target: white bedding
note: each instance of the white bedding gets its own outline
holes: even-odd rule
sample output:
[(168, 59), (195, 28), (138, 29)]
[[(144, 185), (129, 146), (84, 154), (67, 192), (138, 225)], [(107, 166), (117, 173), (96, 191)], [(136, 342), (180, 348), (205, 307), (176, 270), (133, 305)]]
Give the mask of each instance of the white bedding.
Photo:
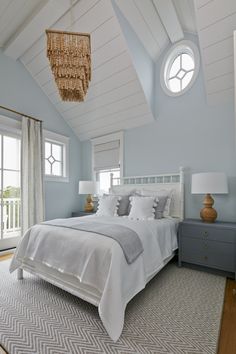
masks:
[[(98, 234), (92, 234), (88, 232), (45, 225), (36, 225), (26, 232), (16, 251), (10, 267), (11, 272), (29, 261), (48, 266), (64, 274), (74, 276), (83, 284), (92, 285), (101, 295), (98, 307), (101, 320), (110, 337), (115, 341), (120, 337), (123, 328), (126, 305), (134, 295), (144, 288), (150, 277), (163, 267), (165, 259), (171, 256), (177, 247), (177, 221), (171, 218), (167, 219), (141, 221), (131, 220), (125, 217), (108, 217), (86, 216), (83, 219), (99, 222), (124, 225), (136, 231), (143, 244), (144, 251), (132, 264), (128, 264), (120, 246), (115, 240)], [(75, 218), (71, 218), (71, 223), (75, 223)]]

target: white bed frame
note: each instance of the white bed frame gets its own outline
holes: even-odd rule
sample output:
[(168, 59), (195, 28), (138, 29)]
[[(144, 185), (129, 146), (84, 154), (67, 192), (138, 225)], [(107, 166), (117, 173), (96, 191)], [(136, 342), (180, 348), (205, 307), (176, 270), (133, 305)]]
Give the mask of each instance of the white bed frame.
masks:
[(170, 208), (170, 216), (183, 220), (184, 216), (184, 167), (179, 167), (179, 173), (163, 174), (157, 175), (141, 176), (137, 176), (118, 178), (114, 178), (112, 173), (111, 176), (111, 190), (116, 190), (116, 192), (123, 191), (139, 190), (143, 189), (152, 191), (156, 191), (165, 190), (172, 191), (172, 200)]
[[(135, 177), (125, 177), (120, 180), (112, 178), (112, 188), (119, 190), (127, 190), (143, 188), (156, 191), (163, 189), (168, 190), (173, 190), (173, 202), (171, 206), (171, 216), (176, 218), (183, 219), (184, 215), (184, 177), (183, 168), (180, 168), (180, 172), (178, 173), (149, 176)], [(32, 262), (25, 262), (18, 271), (17, 276), (19, 280), (23, 278), (23, 270), (38, 276), (52, 284), (96, 306), (98, 306), (100, 301), (101, 295), (95, 288), (82, 284), (78, 280), (74, 281), (73, 277), (67, 276), (46, 266), (37, 266)], [(165, 260), (164, 265), (168, 263), (174, 256), (174, 252), (169, 258)], [(152, 279), (161, 269), (161, 268), (149, 277), (148, 281)]]

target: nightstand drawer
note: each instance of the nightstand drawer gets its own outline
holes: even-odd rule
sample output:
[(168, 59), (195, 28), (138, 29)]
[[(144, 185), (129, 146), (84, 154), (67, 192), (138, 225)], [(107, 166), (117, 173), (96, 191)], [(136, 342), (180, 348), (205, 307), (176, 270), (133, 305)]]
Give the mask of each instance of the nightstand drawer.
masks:
[(186, 237), (182, 237), (181, 244), (181, 260), (184, 262), (202, 265), (224, 270), (226, 271), (233, 272), (235, 271), (235, 248), (231, 244), (224, 242), (211, 241), (194, 238)]
[(201, 225), (201, 226), (183, 224), (181, 227), (181, 232), (182, 236), (189, 237), (211, 240), (216, 241), (221, 241), (227, 243), (234, 243), (236, 234), (235, 230), (233, 230), (225, 228), (218, 228)]

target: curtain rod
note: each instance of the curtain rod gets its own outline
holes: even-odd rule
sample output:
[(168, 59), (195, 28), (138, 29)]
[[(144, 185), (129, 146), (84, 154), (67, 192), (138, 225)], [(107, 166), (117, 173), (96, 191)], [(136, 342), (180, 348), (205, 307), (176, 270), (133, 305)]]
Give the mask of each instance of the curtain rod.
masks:
[(0, 109), (3, 109), (14, 113), (19, 115), (24, 116), (26, 117), (42, 123), (42, 120), (36, 118), (25, 114), (14, 110), (6, 107), (4, 106), (0, 106)]

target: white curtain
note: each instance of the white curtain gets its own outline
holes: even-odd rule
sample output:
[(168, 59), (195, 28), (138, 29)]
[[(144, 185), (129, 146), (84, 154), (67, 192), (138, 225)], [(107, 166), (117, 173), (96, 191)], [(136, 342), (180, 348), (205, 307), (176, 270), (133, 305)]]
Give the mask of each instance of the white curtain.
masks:
[(21, 155), (21, 198), (22, 208), (21, 206), (22, 233), (24, 233), (27, 229), (35, 224), (44, 221), (44, 202), (43, 179), (43, 152), (42, 127), (42, 123), (22, 116), (22, 132)]

